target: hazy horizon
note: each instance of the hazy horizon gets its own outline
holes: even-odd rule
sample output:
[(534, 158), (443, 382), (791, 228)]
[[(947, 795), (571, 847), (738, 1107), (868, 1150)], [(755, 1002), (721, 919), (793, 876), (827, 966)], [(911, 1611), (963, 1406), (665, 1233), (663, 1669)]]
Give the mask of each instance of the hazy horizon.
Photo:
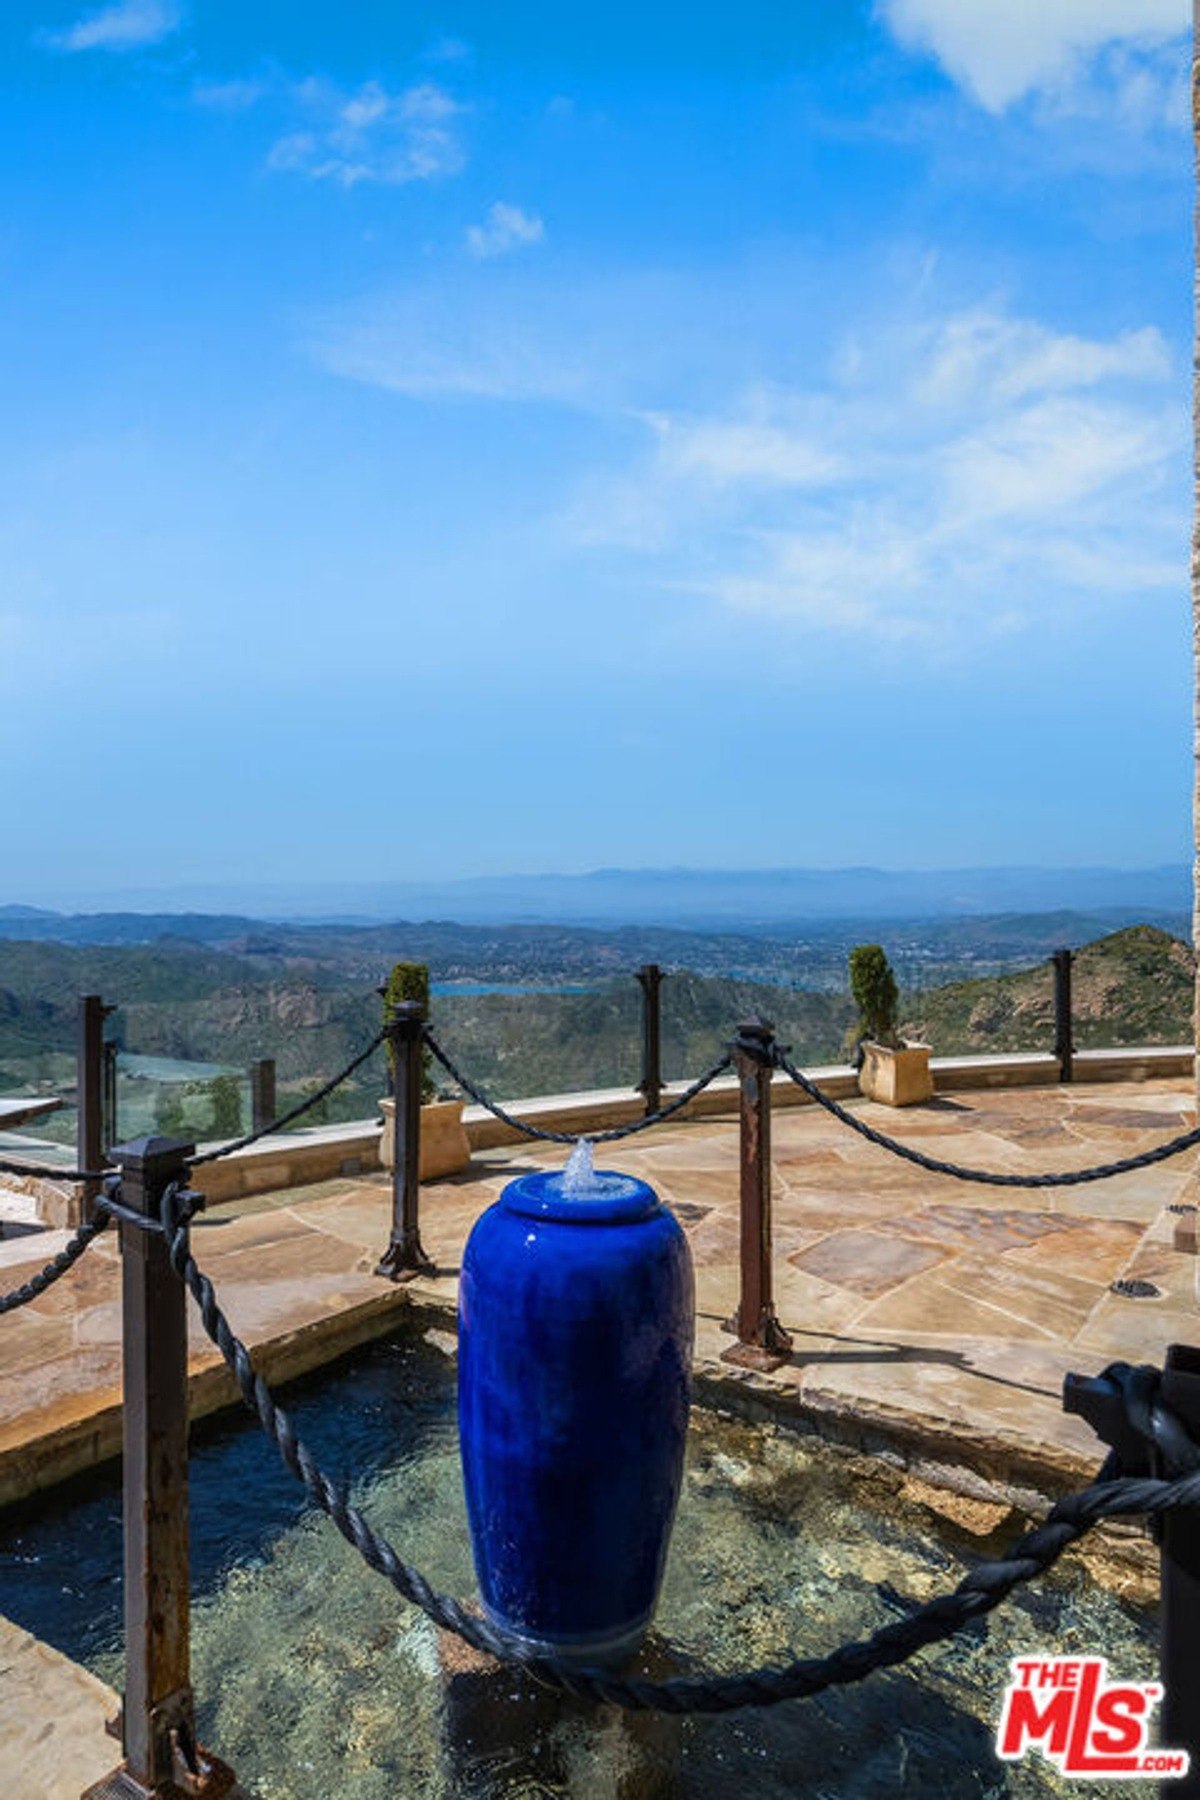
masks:
[(203, 884), (172, 890), (126, 889), (71, 896), (0, 891), (0, 916), (17, 917), (26, 909), (64, 915), (102, 913), (235, 915), (252, 920), (458, 918), (464, 922), (661, 923), (706, 921), (724, 925), (879, 916), (944, 917), (986, 912), (1102, 911), (1142, 907), (1147, 913), (1186, 913), (1192, 905), (1192, 867), (1183, 860), (1140, 869), (1111, 866), (998, 865), (942, 869), (851, 867), (706, 868), (641, 867), (463, 877), (442, 881), (282, 884)]

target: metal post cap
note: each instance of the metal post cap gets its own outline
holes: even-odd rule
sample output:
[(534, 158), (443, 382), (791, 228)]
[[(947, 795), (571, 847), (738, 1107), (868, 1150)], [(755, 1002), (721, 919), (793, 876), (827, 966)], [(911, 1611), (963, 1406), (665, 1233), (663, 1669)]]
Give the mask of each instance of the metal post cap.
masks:
[(187, 1160), (194, 1154), (196, 1145), (192, 1142), (152, 1134), (112, 1148), (108, 1153), (111, 1160), (122, 1168), (141, 1168), (155, 1164), (173, 1164)]

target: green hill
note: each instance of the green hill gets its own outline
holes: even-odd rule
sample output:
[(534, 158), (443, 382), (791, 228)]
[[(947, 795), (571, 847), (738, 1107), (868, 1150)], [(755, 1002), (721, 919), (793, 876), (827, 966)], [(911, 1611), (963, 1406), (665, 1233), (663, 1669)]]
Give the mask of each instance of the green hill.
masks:
[[(432, 1010), (435, 1025), (465, 1069), (500, 1097), (635, 1084), (640, 1075), (642, 994), (631, 978), (608, 980), (590, 994), (462, 997), (435, 995)], [(854, 1011), (848, 996), (677, 971), (662, 986), (662, 1061), (667, 1079), (694, 1075), (718, 1058), (740, 1019), (759, 1013), (769, 1016), (800, 1059), (811, 1063), (839, 1060)]]
[[(1117, 931), (1082, 947), (1075, 956), (1072, 981), (1075, 1044), (1080, 1049), (1156, 1043), (1187, 1043), (1193, 1040), (1195, 961), (1190, 946), (1156, 927), (1141, 925)], [(1053, 978), (1050, 966), (1046, 962), (1032, 969), (1005, 975), (951, 983), (905, 999), (905, 1035), (929, 1042), (940, 1055), (1052, 1049), (1054, 1031)]]
[[(0, 1091), (71, 1091), (77, 994), (92, 991), (121, 1003), (111, 1027), (123, 1048), (148, 1056), (243, 1067), (259, 1056), (276, 1057), (283, 1098), (347, 1064), (377, 1028), (380, 1008), (374, 989), (384, 967), (353, 970), (303, 956), (271, 957), (164, 938), (149, 946), (84, 947), (45, 942), (0, 941)], [(500, 1098), (634, 1083), (640, 1075), (641, 996), (635, 981), (599, 963), (585, 992), (445, 993), (433, 997), (433, 1024), (465, 1071)], [(855, 1015), (847, 993), (676, 970), (663, 983), (663, 1066), (668, 1079), (694, 1075), (718, 1056), (740, 1018), (757, 1012), (770, 1017), (798, 1060), (811, 1065), (843, 1059)], [(1156, 926), (1135, 926), (1100, 938), (1077, 952), (1074, 974), (1077, 1047), (1190, 1041), (1194, 964), (1190, 947)], [(1050, 966), (1044, 961), (1026, 970), (935, 986), (903, 996), (904, 1031), (945, 1055), (1052, 1048), (1053, 988)], [(333, 1103), (328, 1117), (345, 1118), (369, 1113), (382, 1087), (382, 1059), (377, 1056)], [(65, 1113), (52, 1129), (70, 1130)]]

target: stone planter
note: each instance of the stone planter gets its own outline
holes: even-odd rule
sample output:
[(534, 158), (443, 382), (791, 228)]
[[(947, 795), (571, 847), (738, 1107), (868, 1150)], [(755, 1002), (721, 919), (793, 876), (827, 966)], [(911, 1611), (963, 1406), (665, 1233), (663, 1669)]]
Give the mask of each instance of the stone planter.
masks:
[(870, 1099), (892, 1106), (907, 1106), (925, 1101), (933, 1097), (934, 1087), (929, 1062), (931, 1051), (929, 1045), (908, 1045), (898, 1050), (868, 1040), (863, 1043), (864, 1060), (858, 1076), (860, 1092)]
[[(420, 1134), (420, 1181), (430, 1181), (465, 1170), (470, 1160), (470, 1146), (462, 1119), (464, 1102), (458, 1099), (427, 1103), (421, 1107)], [(384, 1168), (391, 1169), (393, 1164), (394, 1102), (391, 1098), (379, 1102), (385, 1123), (381, 1136), (380, 1159)]]

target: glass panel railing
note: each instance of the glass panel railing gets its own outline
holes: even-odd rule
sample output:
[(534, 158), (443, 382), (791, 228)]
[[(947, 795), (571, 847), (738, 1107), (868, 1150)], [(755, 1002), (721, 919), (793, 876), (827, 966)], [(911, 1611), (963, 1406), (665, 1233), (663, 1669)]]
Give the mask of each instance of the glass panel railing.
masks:
[(128, 1141), (153, 1133), (196, 1141), (239, 1135), (249, 1128), (249, 1083), (246, 1073), (233, 1064), (139, 1053), (122, 1049), (117, 1058), (115, 1141)]
[(773, 1023), (779, 1042), (788, 1046), (796, 1063), (813, 1066), (843, 1062), (847, 1054), (847, 1034), (854, 1015), (850, 1001), (839, 992), (805, 986), (698, 975), (685, 970), (670, 973), (661, 986), (664, 1077), (671, 1081), (692, 1079), (721, 1057), (741, 1021), (760, 1015)]
[[(608, 1087), (632, 1087), (640, 1077), (641, 1045), (641, 994), (632, 978), (615, 978), (588, 988), (576, 987), (435, 991), (430, 1004), (433, 1028), (465, 1073), (491, 1096), (503, 1100)], [(444, 1072), (435, 1067), (433, 1079), (441, 1085)]]

